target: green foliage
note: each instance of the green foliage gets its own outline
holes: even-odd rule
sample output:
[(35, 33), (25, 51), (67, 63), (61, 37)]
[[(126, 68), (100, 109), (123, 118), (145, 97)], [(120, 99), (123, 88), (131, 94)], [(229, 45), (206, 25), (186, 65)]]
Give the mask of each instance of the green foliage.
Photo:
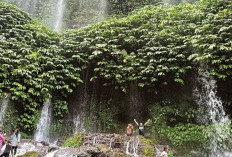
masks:
[(109, 102), (107, 103), (100, 104), (100, 108), (98, 112), (100, 121), (102, 123), (103, 127), (103, 129), (104, 131), (109, 130), (117, 129), (118, 126), (116, 122), (116, 116), (118, 112), (116, 107), (112, 106), (110, 108), (109, 104), (110, 106)]
[(173, 153), (170, 151), (168, 153), (168, 157), (174, 157)]
[[(142, 9), (134, 11), (128, 16), (120, 19), (114, 18), (87, 28), (76, 30), (69, 30), (60, 35), (47, 29), (34, 21), (25, 13), (10, 5), (0, 3), (0, 20), (1, 24), (0, 35), (0, 81), (0, 96), (4, 93), (11, 93), (13, 103), (16, 107), (20, 108), (19, 113), (20, 117), (18, 121), (21, 127), (28, 131), (33, 131), (38, 113), (42, 106), (43, 102), (52, 99), (55, 118), (59, 123), (63, 122), (64, 114), (68, 114), (68, 106), (67, 102), (68, 96), (82, 82), (81, 75), (88, 66), (91, 72), (91, 83), (101, 82), (100, 87), (105, 86), (126, 92), (132, 82), (141, 88), (151, 91), (155, 91), (165, 86), (172, 84), (185, 85), (187, 73), (188, 74), (200, 66), (207, 67), (209, 71), (219, 79), (223, 79), (232, 76), (231, 37), (231, 24), (232, 4), (227, 0), (203, 0), (194, 5), (189, 4), (156, 6), (147, 6)], [(168, 121), (176, 123), (179, 117), (187, 117), (186, 123), (190, 123), (194, 114), (190, 110), (186, 115), (178, 110), (167, 108), (160, 113), (162, 115), (178, 115), (173, 118), (169, 118)], [(101, 110), (99, 115), (104, 123), (104, 127), (113, 128), (112, 114), (108, 114), (108, 109), (106, 107)], [(163, 116), (152, 119), (159, 122), (159, 118), (166, 118)]]
[(63, 118), (63, 114), (67, 113), (67, 107), (66, 98), (68, 93), (72, 92), (72, 88), (76, 87), (76, 85), (82, 81), (79, 77), (80, 68), (75, 68), (66, 60), (64, 51), (59, 48), (59, 38), (58, 34), (54, 33), (31, 20), (26, 13), (18, 10), (12, 6), (0, 2), (0, 18), (3, 23), (1, 30), (0, 41), (0, 80), (4, 80), (0, 84), (0, 94), (7, 92), (11, 94), (13, 103), (22, 106), (20, 113), (19, 123), (24, 130), (33, 131), (37, 117), (38, 110), (43, 103), (55, 95), (52, 99), (54, 103), (54, 109), (56, 118), (59, 120)]
[(153, 143), (151, 140), (147, 139), (142, 136), (140, 136), (141, 143), (142, 141), (144, 144), (144, 149), (143, 147), (144, 155), (147, 157), (154, 157), (155, 155), (155, 153)]
[(32, 139), (34, 137), (31, 135), (26, 134), (28, 133), (21, 132), (20, 132), (22, 140), (23, 139)]
[(147, 157), (154, 157), (155, 153), (154, 151), (154, 147), (150, 145), (148, 147), (147, 145), (144, 149), (144, 155)]
[(160, 0), (108, 0), (109, 4), (109, 14), (127, 14), (136, 9), (143, 7), (147, 5), (156, 5), (160, 3), (162, 1)]
[[(148, 6), (132, 13), (128, 17), (119, 19), (112, 19), (91, 27), (80, 30), (68, 31), (63, 34), (63, 45), (74, 57), (78, 51), (78, 56), (88, 58), (82, 54), (88, 54), (89, 64), (94, 65), (94, 70), (95, 74), (90, 81), (95, 81), (98, 79), (104, 80), (103, 84), (106, 86), (113, 86), (117, 89), (120, 88), (123, 92), (127, 89), (129, 82), (136, 81), (139, 87), (147, 87), (152, 88), (162, 84), (166, 85), (175, 82), (183, 85), (186, 73), (195, 66), (193, 60), (194, 56), (197, 56), (199, 51), (195, 51), (195, 46), (193, 45), (196, 35), (196, 30), (205, 27), (205, 21), (211, 21), (209, 16), (205, 16), (210, 12), (204, 7), (209, 7), (203, 3), (198, 3), (198, 5), (190, 5), (190, 4), (175, 6), (160, 6), (156, 7), (152, 6)], [(221, 12), (223, 10), (230, 13), (229, 9), (225, 9), (232, 7), (226, 1), (221, 8), (217, 11)], [(222, 26), (226, 17), (223, 16), (219, 16)], [(217, 14), (211, 15), (216, 18)], [(73, 44), (81, 46), (78, 47), (74, 46)], [(67, 47), (66, 45), (70, 45), (72, 47)], [(228, 60), (228, 56), (224, 56)]]
[(76, 147), (74, 148), (80, 147), (83, 141), (84, 135), (81, 133), (75, 133), (73, 136), (73, 137), (66, 139), (63, 144), (64, 147)]
[(195, 121), (196, 115), (200, 114), (199, 113), (199, 111), (192, 107), (185, 106), (185, 107), (180, 106), (174, 103), (173, 104), (168, 101), (163, 101), (159, 104), (156, 104), (151, 107), (150, 110), (150, 115), (152, 118), (152, 124), (151, 128), (157, 132), (160, 133), (161, 129), (164, 127), (169, 126), (173, 126), (180, 123), (194, 123)]
[(201, 144), (207, 140), (207, 137), (205, 133), (206, 127), (197, 125), (198, 124), (192, 124), (195, 122), (191, 119), (195, 119), (196, 115), (200, 113), (199, 112), (193, 108), (183, 109), (185, 108), (179, 108), (176, 106), (170, 105), (170, 102), (163, 102), (159, 105), (155, 105), (151, 108), (150, 113), (151, 114), (153, 118), (152, 117), (151, 131), (158, 136), (160, 140), (166, 140), (170, 141), (172, 145), (177, 146), (184, 146), (185, 144), (192, 143), (196, 143)]
[(17, 124), (18, 113), (12, 105), (11, 103), (10, 103), (6, 112), (3, 122), (3, 131), (5, 131), (7, 135), (11, 135), (16, 127), (17, 127), (18, 123)]
[(182, 125), (181, 124), (174, 127), (168, 127), (164, 129), (163, 129), (161, 134), (166, 138), (171, 141), (171, 143), (175, 146), (183, 146), (184, 144), (191, 143), (197, 143), (201, 144), (204, 142), (206, 142), (206, 138), (204, 135), (204, 126), (199, 126), (194, 124), (190, 124)]

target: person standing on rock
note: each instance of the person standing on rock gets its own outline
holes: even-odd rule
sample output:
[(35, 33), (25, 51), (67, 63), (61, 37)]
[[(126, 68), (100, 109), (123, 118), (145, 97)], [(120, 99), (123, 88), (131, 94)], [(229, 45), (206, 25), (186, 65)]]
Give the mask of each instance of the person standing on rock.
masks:
[(11, 142), (10, 141), (6, 141), (6, 145), (5, 149), (3, 153), (0, 157), (9, 157), (10, 153), (13, 154), (12, 149)]
[(148, 120), (147, 121), (143, 126), (143, 123), (138, 124), (138, 123), (135, 118), (134, 121), (138, 127), (139, 131), (139, 135), (140, 135), (144, 136), (145, 126), (149, 123), (150, 119)]
[(12, 136), (11, 135), (12, 146), (12, 150), (14, 155), (16, 155), (17, 151), (18, 143), (20, 142), (21, 138), (21, 136), (18, 129), (15, 129)]
[(132, 124), (128, 124), (126, 132), (127, 137), (128, 136), (132, 136), (134, 134), (133, 125)]
[(160, 157), (168, 157), (168, 148), (166, 147), (164, 147), (164, 151), (161, 153)]

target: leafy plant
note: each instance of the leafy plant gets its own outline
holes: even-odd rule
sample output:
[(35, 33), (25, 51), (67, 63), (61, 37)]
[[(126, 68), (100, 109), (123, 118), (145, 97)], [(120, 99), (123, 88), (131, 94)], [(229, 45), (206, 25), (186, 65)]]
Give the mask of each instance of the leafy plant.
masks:
[(63, 144), (64, 147), (76, 147), (76, 148), (81, 146), (81, 145), (83, 141), (84, 135), (81, 133), (76, 133), (72, 136), (74, 137), (71, 137), (65, 140)]

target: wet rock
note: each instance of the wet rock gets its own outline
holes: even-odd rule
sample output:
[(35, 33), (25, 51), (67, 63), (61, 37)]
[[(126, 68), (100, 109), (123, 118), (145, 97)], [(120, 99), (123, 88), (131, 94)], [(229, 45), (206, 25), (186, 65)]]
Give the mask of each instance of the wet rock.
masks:
[(110, 157), (130, 157), (130, 155), (127, 155), (125, 151), (121, 149), (117, 148), (107, 153), (107, 156)]
[(43, 142), (39, 142), (44, 146), (49, 146), (49, 143), (48, 143), (44, 141), (41, 141)]
[(95, 147), (99, 149), (101, 153), (107, 154), (110, 150), (109, 146), (102, 144), (96, 144)]
[(54, 157), (60, 157), (62, 154), (62, 157), (90, 157), (90, 156), (86, 151), (82, 150), (81, 150), (78, 148), (63, 148), (59, 150), (54, 154)]

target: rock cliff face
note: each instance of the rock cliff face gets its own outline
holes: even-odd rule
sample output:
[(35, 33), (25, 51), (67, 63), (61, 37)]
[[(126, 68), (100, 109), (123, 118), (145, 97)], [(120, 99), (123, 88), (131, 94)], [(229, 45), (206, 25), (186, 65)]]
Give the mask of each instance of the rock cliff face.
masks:
[(57, 146), (50, 144), (48, 147), (47, 143), (45, 144), (42, 142), (38, 142), (31, 140), (24, 140), (20, 143), (18, 155), (22, 157), (60, 157), (118, 157), (135, 156), (144, 157), (142, 156), (154, 157), (155, 153), (154, 150), (154, 146), (146, 139), (142, 137), (138, 136), (132, 136), (130, 137), (122, 135), (116, 134), (100, 134), (84, 133), (83, 144), (78, 148), (74, 148), (68, 147), (66, 148)]

